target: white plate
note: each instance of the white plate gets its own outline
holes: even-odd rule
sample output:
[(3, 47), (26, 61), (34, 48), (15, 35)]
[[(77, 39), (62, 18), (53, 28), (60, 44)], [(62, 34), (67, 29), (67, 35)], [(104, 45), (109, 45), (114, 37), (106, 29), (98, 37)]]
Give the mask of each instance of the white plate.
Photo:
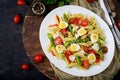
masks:
[[(112, 60), (114, 55), (115, 45), (113, 36), (108, 26), (99, 16), (87, 9), (79, 6), (68, 5), (68, 6), (59, 7), (53, 10), (46, 16), (41, 24), (40, 29), (39, 36), (41, 45), (44, 52), (47, 57), (51, 63), (55, 65), (56, 67), (62, 71), (75, 76), (92, 76), (100, 73), (106, 69), (110, 64)], [(54, 18), (56, 14), (59, 16), (60, 16), (64, 15), (62, 14), (66, 12), (68, 11), (72, 14), (79, 13), (90, 16), (94, 16), (97, 21), (102, 29), (104, 34), (105, 34), (106, 38), (106, 42), (107, 42), (106, 46), (108, 47), (108, 52), (109, 53), (105, 54), (105, 57), (104, 62), (103, 60), (99, 66), (92, 66), (87, 70), (81, 70), (74, 67), (69, 69), (65, 67), (67, 66), (66, 65), (65, 61), (64, 61), (60, 59), (58, 59), (51, 54), (47, 52), (47, 48), (49, 41), (48, 37), (47, 36), (47, 32), (48, 34), (47, 28), (50, 24), (54, 24), (55, 22)]]

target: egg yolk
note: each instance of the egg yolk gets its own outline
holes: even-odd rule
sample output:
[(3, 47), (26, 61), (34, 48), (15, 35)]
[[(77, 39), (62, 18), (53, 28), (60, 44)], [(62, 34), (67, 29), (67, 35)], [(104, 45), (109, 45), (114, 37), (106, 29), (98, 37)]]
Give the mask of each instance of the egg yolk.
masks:
[(96, 41), (98, 39), (98, 35), (96, 34), (94, 34), (93, 37)]
[(62, 46), (58, 46), (57, 49), (60, 51), (62, 51)]
[(86, 30), (84, 28), (80, 28), (78, 32), (79, 35), (81, 36), (85, 34), (86, 34)]
[(92, 54), (89, 58), (91, 60), (95, 60), (95, 58)]
[(58, 53), (62, 53), (64, 49), (63, 45), (58, 45), (57, 44), (56, 49)]
[(91, 35), (91, 40), (94, 44), (98, 39), (98, 35), (93, 33)]
[(72, 51), (76, 51), (79, 50), (80, 46), (76, 44), (72, 44), (70, 47), (71, 52)]
[(59, 28), (63, 29), (67, 27), (68, 26), (66, 22), (60, 22)]

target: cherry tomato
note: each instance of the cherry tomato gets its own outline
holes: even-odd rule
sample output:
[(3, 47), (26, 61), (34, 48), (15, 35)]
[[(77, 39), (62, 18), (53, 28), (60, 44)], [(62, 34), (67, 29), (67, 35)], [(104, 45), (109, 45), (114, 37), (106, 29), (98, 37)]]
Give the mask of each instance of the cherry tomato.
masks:
[(74, 18), (70, 20), (69, 23), (72, 24), (76, 24), (77, 20), (77, 18)]
[(72, 19), (68, 22), (71, 24), (73, 24), (80, 25), (82, 21), (80, 17), (77, 17)]
[(28, 70), (29, 68), (29, 64), (25, 63), (21, 65), (22, 70)]
[(89, 60), (83, 60), (82, 63), (82, 67), (88, 69), (90, 65), (88, 61)]
[(39, 63), (43, 60), (43, 56), (40, 54), (38, 54), (34, 56), (34, 58), (35, 62)]
[(80, 25), (82, 22), (81, 18), (79, 18), (81, 17), (77, 18), (77, 24), (75, 25)]
[(93, 0), (87, 0), (87, 2), (91, 3), (95, 1)]
[(117, 26), (120, 30), (120, 20), (118, 20), (117, 25)]
[(54, 40), (55, 45), (62, 45), (63, 43), (63, 39), (62, 41), (61, 37), (56, 37)]
[(83, 20), (81, 24), (81, 26), (85, 27), (88, 26), (89, 21), (88, 20), (87, 18)]
[(92, 54), (90, 53), (95, 53), (97, 52), (93, 49), (89, 49), (91, 50), (88, 50), (88, 53)]
[(24, 0), (18, 0), (17, 2), (18, 6), (22, 6), (26, 5), (26, 1)]
[(21, 16), (18, 14), (14, 16), (14, 22), (15, 24), (19, 24), (21, 20)]
[(67, 29), (65, 28), (66, 29), (62, 29), (60, 30), (63, 35), (65, 36), (67, 33)]
[(71, 54), (69, 50), (66, 50), (65, 55), (65, 56), (69, 63), (70, 62), (72, 61), (70, 60), (69, 57)]
[(107, 53), (108, 52), (108, 48), (106, 46), (102, 46), (102, 51), (103, 53)]
[(83, 46), (83, 50), (86, 52), (88, 52), (89, 48), (87, 46)]
[(100, 55), (99, 54), (95, 54), (96, 58), (96, 63), (99, 63), (101, 59), (100, 60)]

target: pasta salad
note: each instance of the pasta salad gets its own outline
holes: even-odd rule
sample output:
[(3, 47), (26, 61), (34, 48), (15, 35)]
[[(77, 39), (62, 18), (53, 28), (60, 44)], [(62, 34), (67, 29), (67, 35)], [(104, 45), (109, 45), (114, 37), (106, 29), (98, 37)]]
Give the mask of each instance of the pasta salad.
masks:
[(51, 54), (59, 59), (61, 59), (65, 61), (67, 66), (65, 67), (69, 68), (76, 67), (82, 69), (89, 69), (92, 65), (99, 64), (100, 64), (101, 61), (104, 61), (104, 56), (106, 52), (107, 54), (108, 49), (105, 44), (106, 44), (105, 40), (105, 36), (102, 30), (97, 22), (93, 16), (89, 16), (77, 13), (76, 14), (72, 14), (68, 12), (67, 12), (62, 15), (64, 16), (61, 16), (55, 15), (55, 24), (50, 24), (48, 27), (49, 32), (47, 33), (48, 39), (49, 37), (50, 42), (47, 48), (47, 51), (51, 53)]

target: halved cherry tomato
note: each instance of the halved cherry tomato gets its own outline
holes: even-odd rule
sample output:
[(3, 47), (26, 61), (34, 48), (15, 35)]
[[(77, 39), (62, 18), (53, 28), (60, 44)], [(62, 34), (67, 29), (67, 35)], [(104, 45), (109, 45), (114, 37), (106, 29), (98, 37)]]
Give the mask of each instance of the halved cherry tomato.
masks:
[(67, 33), (67, 29), (65, 28), (66, 29), (62, 29), (60, 30), (63, 35), (65, 36)]
[(91, 3), (95, 1), (93, 0), (87, 0), (87, 2)]
[(81, 18), (79, 18), (81, 17), (77, 18), (77, 24), (75, 25), (80, 25), (82, 22)]
[(88, 61), (89, 60), (83, 60), (82, 63), (82, 67), (88, 69), (90, 65)]
[(97, 52), (93, 49), (89, 49), (91, 50), (88, 50), (88, 53), (92, 54), (90, 53), (95, 53)]
[(70, 62), (72, 61), (70, 60), (69, 57), (71, 54), (69, 50), (66, 50), (65, 52), (65, 56), (69, 63)]
[(108, 52), (108, 48), (106, 46), (102, 46), (102, 51), (103, 53), (107, 53)]
[(96, 58), (96, 63), (99, 63), (101, 59), (100, 60), (100, 55), (99, 54), (95, 54)]
[(76, 18), (71, 19), (69, 23), (72, 24), (80, 25), (82, 21), (80, 17), (76, 17)]
[(63, 43), (63, 39), (62, 41), (61, 37), (56, 37), (54, 40), (55, 45), (62, 45)]
[(87, 18), (83, 20), (81, 24), (81, 26), (85, 27), (88, 26), (89, 21), (88, 20)]
[(70, 20), (69, 23), (72, 24), (76, 24), (77, 20), (77, 18), (74, 18)]
[(89, 48), (87, 46), (83, 46), (83, 50), (86, 52), (88, 52)]

